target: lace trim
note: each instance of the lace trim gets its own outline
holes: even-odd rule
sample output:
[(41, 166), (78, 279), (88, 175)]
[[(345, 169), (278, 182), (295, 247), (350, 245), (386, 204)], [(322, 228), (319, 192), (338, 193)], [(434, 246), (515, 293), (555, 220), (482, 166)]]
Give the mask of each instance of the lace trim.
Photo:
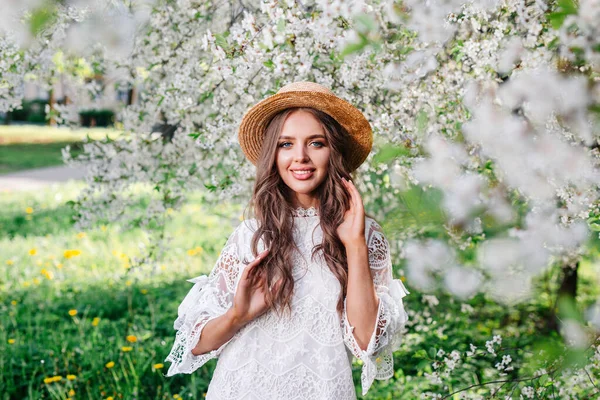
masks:
[(318, 210), (313, 206), (312, 206), (308, 208), (304, 208), (300, 206), (295, 209), (292, 210), (292, 215), (295, 217), (312, 217), (319, 216)]

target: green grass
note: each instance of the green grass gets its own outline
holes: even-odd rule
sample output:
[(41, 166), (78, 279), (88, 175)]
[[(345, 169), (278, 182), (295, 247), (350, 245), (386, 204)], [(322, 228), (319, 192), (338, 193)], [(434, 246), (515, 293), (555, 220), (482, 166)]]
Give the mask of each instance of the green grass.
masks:
[[(150, 241), (139, 231), (123, 231), (117, 226), (100, 226), (86, 232), (76, 232), (71, 224), (72, 211), (63, 203), (76, 197), (82, 183), (69, 184), (33, 192), (9, 192), (0, 197), (0, 354), (0, 399), (134, 399), (203, 398), (216, 363), (213, 359), (193, 374), (164, 378), (168, 363), (162, 364), (174, 341), (173, 325), (179, 304), (191, 286), (185, 279), (210, 271), (227, 237), (240, 220), (243, 205), (220, 204), (216, 209), (207, 206), (200, 195), (192, 195), (181, 211), (172, 213), (173, 219), (167, 226), (168, 233), (174, 236), (165, 259), (156, 266), (131, 268), (132, 261)], [(532, 350), (538, 346), (551, 349), (560, 343), (558, 336), (541, 328), (549, 311), (550, 297), (540, 295), (533, 302), (509, 308), (492, 302), (479, 295), (467, 302), (475, 311), (466, 313), (462, 309), (463, 303), (437, 292), (439, 306), (429, 306), (422, 301), (422, 296), (406, 282), (411, 294), (404, 299), (405, 307), (411, 311), (411, 319), (402, 349), (394, 354), (395, 377), (386, 381), (375, 381), (365, 399), (415, 399), (426, 389), (433, 389), (423, 374), (431, 372), (438, 349), (466, 351), (473, 342), (483, 351), (485, 342), (497, 333), (503, 336), (501, 356), (510, 353), (518, 367), (510, 376), (516, 378), (531, 375), (539, 358)], [(495, 378), (493, 357), (484, 354), (453, 378), (450, 389), (458, 389), (481, 380), (488, 381)], [(597, 295), (592, 267), (588, 264), (581, 267), (581, 302), (588, 305)], [(356, 362), (353, 367), (354, 380), (359, 394), (361, 366)], [(80, 254), (72, 256), (67, 250), (78, 250)]]
[(87, 135), (94, 140), (104, 139), (107, 135), (111, 138), (119, 137), (121, 133), (115, 129), (95, 128), (71, 130), (66, 128), (59, 128), (46, 126), (26, 125), (0, 126), (0, 174), (16, 172), (33, 168), (37, 168), (62, 165), (61, 149), (67, 145), (71, 145), (73, 157), (82, 152), (82, 141)]
[(33, 143), (13, 144), (0, 146), (0, 174), (12, 173), (34, 168), (38, 168), (63, 165), (61, 150), (67, 145), (71, 145), (71, 154), (75, 156), (81, 153), (82, 149), (81, 143), (77, 142), (55, 142), (51, 143)]
[[(72, 229), (70, 209), (64, 206), (64, 202), (75, 197), (79, 187), (74, 183), (57, 190), (4, 194), (0, 200), (0, 247), (2, 251), (0, 261), (0, 398), (67, 398), (70, 390), (74, 390), (77, 398), (134, 398), (172, 398), (173, 394), (201, 396), (206, 389), (215, 362), (207, 364), (196, 375), (164, 379), (161, 365), (174, 340), (173, 322), (176, 317), (178, 305), (192, 285), (184, 280), (210, 271), (219, 251), (238, 219), (217, 217), (225, 212), (233, 216), (242, 213), (233, 206), (221, 205), (218, 214), (202, 206), (202, 198), (196, 195), (167, 228), (176, 237), (170, 247), (169, 258), (157, 266), (134, 269), (130, 268), (132, 258), (139, 254), (139, 246), (148, 244), (147, 238), (138, 231), (121, 232), (116, 226), (103, 226), (88, 232), (77, 232)], [(80, 250), (80, 255), (67, 257), (66, 250)], [(44, 379), (61, 376), (61, 381), (45, 383)], [(138, 338), (134, 344), (127, 341), (129, 334)], [(133, 347), (130, 352), (123, 352), (122, 346)], [(116, 365), (110, 369), (105, 366), (111, 361)], [(69, 315), (69, 310), (77, 310), (76, 316)], [(67, 380), (67, 375), (75, 375), (75, 380)]]

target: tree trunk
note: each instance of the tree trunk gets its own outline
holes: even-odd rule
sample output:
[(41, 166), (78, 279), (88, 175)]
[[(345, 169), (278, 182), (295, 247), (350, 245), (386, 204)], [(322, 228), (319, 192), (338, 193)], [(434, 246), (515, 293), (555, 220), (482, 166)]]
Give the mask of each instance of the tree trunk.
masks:
[(577, 293), (578, 276), (579, 260), (573, 265), (566, 265), (561, 267), (562, 275), (562, 279), (556, 297), (555, 303), (547, 322), (547, 329), (558, 332), (559, 324), (559, 320), (557, 314), (557, 306), (559, 297), (567, 296), (574, 300), (576, 299)]

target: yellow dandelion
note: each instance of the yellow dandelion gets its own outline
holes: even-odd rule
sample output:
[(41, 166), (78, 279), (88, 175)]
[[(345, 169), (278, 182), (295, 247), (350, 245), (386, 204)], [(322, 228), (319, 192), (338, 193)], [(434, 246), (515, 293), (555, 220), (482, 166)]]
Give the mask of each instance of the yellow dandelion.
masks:
[(405, 276), (401, 276), (400, 279), (403, 283), (406, 279)]
[(74, 249), (72, 250), (65, 250), (64, 254), (62, 255), (66, 258), (69, 259), (75, 256), (77, 256), (81, 254), (81, 251), (79, 250)]
[(75, 236), (79, 239), (85, 238), (86, 237), (86, 233), (84, 232), (80, 232)]
[(35, 285), (39, 285), (40, 284), (40, 280), (36, 277), (37, 278), (33, 278), (33, 280), (32, 280)]
[(96, 325), (97, 327), (100, 321), (100, 318), (98, 317), (94, 317), (92, 321), (92, 326), (96, 327)]
[(72, 389), (70, 389), (68, 393), (69, 397), (70, 395), (71, 397), (75, 395), (75, 391)]
[(181, 396), (178, 394), (174, 394), (173, 397), (175, 399), (181, 399)]
[(105, 399), (107, 400), (114, 400), (113, 396), (110, 396)]
[(12, 300), (11, 303), (13, 306), (18, 304), (19, 303), (15, 300)]
[(166, 265), (161, 265), (160, 268), (163, 272), (164, 271), (166, 270)]
[(61, 263), (59, 263), (55, 266), (59, 269), (62, 269), (63, 268), (63, 264)]
[(36, 254), (37, 254), (37, 249), (35, 248), (31, 248), (33, 249), (30, 249), (28, 253), (30, 253), (28, 254), (32, 256)]
[(133, 343), (137, 342), (137, 337), (134, 335), (128, 335), (126, 338), (127, 341), (131, 343)]
[(76, 309), (72, 309), (68, 311), (68, 314), (73, 317), (77, 315), (77, 311)]
[(156, 363), (158, 364), (154, 364), (154, 366), (153, 366), (155, 370), (161, 369), (165, 366), (164, 365), (163, 363)]
[(131, 280), (127, 280), (125, 283), (126, 286), (128, 287), (132, 285), (132, 281)]
[(21, 284), (23, 284), (23, 286), (27, 288), (27, 287), (31, 286), (31, 283), (29, 281), (25, 281)]
[(189, 249), (187, 252), (188, 255), (190, 256), (194, 256), (196, 254), (196, 250), (194, 249)]
[(172, 214), (174, 211), (174, 209), (169, 207), (166, 211), (168, 215)]
[(146, 294), (148, 293), (148, 290), (146, 289), (141, 289), (140, 292), (145, 295)]
[(44, 383), (47, 384), (52, 383), (53, 381), (52, 377), (47, 377), (45, 378), (44, 379)]
[(9, 259), (10, 260), (6, 260), (6, 264), (9, 265), (13, 265), (14, 263), (14, 261)]
[(111, 361), (107, 363), (106, 362), (105, 367), (109, 369), (114, 367), (115, 365), (114, 361)]
[(48, 280), (52, 280), (53, 278), (53, 273), (44, 268), (44, 269), (41, 270), (41, 274), (45, 276)]
[(11, 338), (9, 338), (8, 341), (9, 344), (13, 344), (17, 341), (15, 339)]
[(26, 213), (28, 214), (32, 214), (34, 211), (32, 207), (27, 207), (25, 210)]
[[(67, 380), (72, 381), (76, 380), (76, 375), (72, 374), (69, 374), (66, 376)], [(74, 391), (73, 394), (69, 393), (70, 396), (73, 396), (74, 395)]]
[(133, 350), (133, 347), (127, 346), (122, 346), (121, 349), (123, 352), (129, 352)]

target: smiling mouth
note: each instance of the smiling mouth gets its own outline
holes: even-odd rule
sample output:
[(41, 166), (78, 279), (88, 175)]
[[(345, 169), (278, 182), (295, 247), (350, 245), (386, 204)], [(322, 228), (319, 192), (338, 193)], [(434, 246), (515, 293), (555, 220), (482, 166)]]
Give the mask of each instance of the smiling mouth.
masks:
[(311, 178), (314, 174), (315, 169), (308, 169), (306, 170), (291, 170), (292, 174), (296, 179), (301, 180), (306, 180)]

